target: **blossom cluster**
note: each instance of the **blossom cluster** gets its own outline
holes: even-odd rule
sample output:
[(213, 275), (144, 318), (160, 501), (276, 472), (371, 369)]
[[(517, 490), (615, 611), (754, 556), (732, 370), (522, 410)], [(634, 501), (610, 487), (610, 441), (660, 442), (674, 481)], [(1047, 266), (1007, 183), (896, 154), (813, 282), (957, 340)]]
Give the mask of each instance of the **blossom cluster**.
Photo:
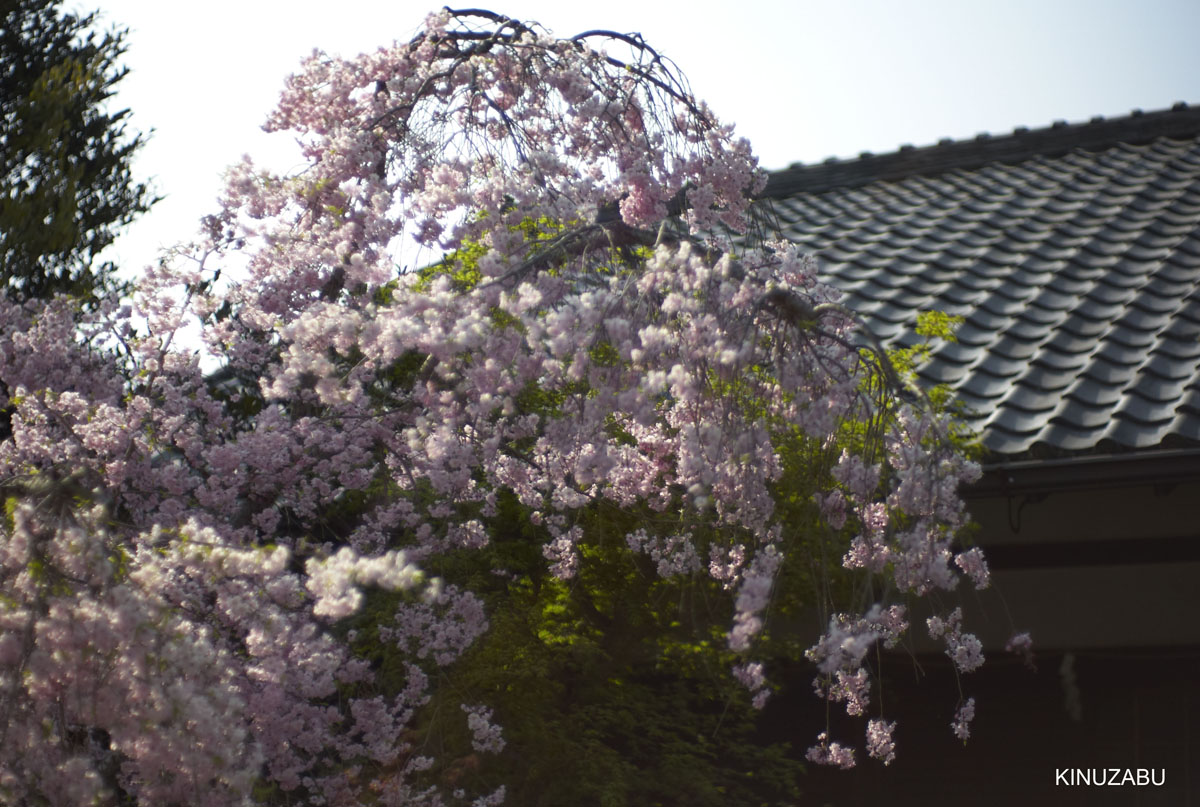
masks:
[(486, 707), (462, 705), (462, 710), (468, 714), (468, 725), (473, 735), (472, 745), (475, 751), (497, 753), (503, 750), (506, 744), (502, 737), (502, 731), (500, 727), (491, 723), (492, 711)]
[(751, 705), (756, 709), (763, 709), (771, 694), (771, 690), (767, 686), (767, 680), (764, 673), (764, 668), (762, 662), (749, 662), (733, 667), (733, 673), (736, 680), (752, 693)]
[(830, 742), (827, 732), (822, 732), (818, 737), (818, 743), (806, 750), (806, 758), (810, 761), (819, 764), (835, 766), (842, 769), (849, 769), (857, 765), (853, 749), (842, 745), (836, 742)]
[(895, 745), (892, 735), (896, 725), (895, 721), (891, 722), (880, 720), (872, 720), (868, 722), (867, 735), (867, 742), (868, 754), (873, 758), (881, 760), (884, 765), (890, 765), (895, 759)]
[(688, 533), (671, 535), (664, 538), (649, 535), (643, 528), (627, 535), (626, 541), (629, 548), (635, 552), (645, 552), (655, 562), (659, 576), (665, 578), (693, 573), (700, 570), (701, 564), (693, 543), (692, 536)]
[(460, 591), (454, 584), (443, 587), (435, 596), (427, 596), (421, 601), (401, 604), (396, 608), (393, 625), (378, 626), (379, 639), (391, 642), (421, 658), (432, 657), (439, 666), (451, 665), (489, 627), (482, 602), (471, 591)]
[(931, 638), (944, 640), (946, 647), (946, 653), (954, 663), (957, 669), (962, 672), (972, 672), (983, 664), (982, 644), (974, 635), (961, 631), (962, 613), (961, 608), (956, 608), (944, 618), (936, 616), (927, 619), (928, 632)]
[(956, 711), (954, 720), (952, 724), (952, 729), (957, 737), (965, 742), (970, 737), (970, 724), (975, 716), (975, 702), (974, 698), (969, 698), (962, 703)]

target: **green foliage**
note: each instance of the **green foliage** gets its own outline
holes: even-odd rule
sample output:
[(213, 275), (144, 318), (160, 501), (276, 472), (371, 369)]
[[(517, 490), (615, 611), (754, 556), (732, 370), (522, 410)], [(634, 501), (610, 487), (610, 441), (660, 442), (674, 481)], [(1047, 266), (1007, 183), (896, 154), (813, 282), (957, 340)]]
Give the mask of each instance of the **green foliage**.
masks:
[(19, 498), (14, 495), (7, 495), (4, 500), (4, 509), (5, 527), (6, 531), (10, 536), (15, 530), (15, 518), (16, 510), (20, 502)]
[[(729, 675), (738, 658), (726, 649), (724, 627), (732, 613), (732, 596), (704, 574), (661, 580), (647, 557), (630, 552), (622, 537), (629, 531), (665, 519), (650, 511), (632, 513), (599, 503), (579, 514), (588, 539), (578, 575), (567, 582), (550, 576), (540, 550), (548, 538), (511, 494), (500, 495), (497, 515), (488, 520), (489, 547), (440, 557), (429, 570), (484, 596), (491, 628), (455, 665), (445, 670), (418, 728), (441, 759), (429, 775), (431, 783), (482, 789), (505, 783), (511, 803), (527, 805), (769, 805), (789, 803), (798, 795), (801, 751), (788, 744), (761, 741), (747, 693)], [(459, 703), (488, 705), (508, 744), (500, 755), (476, 754)], [(375, 662), (401, 680), (398, 652), (376, 644)]]
[(123, 30), (98, 35), (91, 30), (96, 14), (78, 16), (59, 10), (60, 0), (7, 0), (0, 28), (0, 204), (0, 282), (6, 295), (19, 300), (48, 297), (58, 292), (71, 293), (87, 301), (113, 284), (111, 263), (96, 265), (97, 255), (113, 241), (119, 229), (156, 202), (146, 186), (132, 181), (131, 161), (145, 138), (125, 132), (129, 110), (109, 111), (106, 103), (127, 71), (117, 64), (125, 50)]
[(460, 292), (468, 291), (476, 286), (482, 278), (478, 268), (478, 260), (488, 253), (488, 247), (482, 243), (474, 242), (466, 245), (448, 255), (436, 263), (418, 270), (418, 280), (415, 286), (416, 291), (426, 291), (434, 279), (440, 276), (448, 276), (455, 291)]
[[(489, 246), (479, 242), (468, 242), (439, 261), (418, 271), (417, 290), (426, 290), (435, 277), (446, 276), (450, 278), (452, 287), (455, 291), (464, 292), (474, 288), (483, 279), (478, 267), (479, 260), (489, 252)], [(543, 255), (552, 257), (553, 249), (557, 238), (578, 222), (561, 223), (543, 216), (537, 219), (527, 217), (509, 229), (523, 234), (529, 247), (527, 258), (532, 259)], [(480, 218), (485, 218), (488, 212), (484, 211), (479, 214)]]
[[(962, 316), (952, 316), (939, 311), (923, 311), (918, 313), (915, 333), (924, 339), (910, 347), (891, 350), (888, 355), (894, 367), (905, 377), (915, 377), (917, 370), (931, 358), (933, 347), (931, 339), (952, 343), (956, 341), (955, 331), (963, 321)], [(966, 413), (963, 405), (954, 399), (953, 390), (945, 383), (925, 386), (925, 393), (931, 406), (938, 411), (949, 411), (959, 416), (949, 423), (949, 437), (956, 447), (970, 458), (979, 459), (983, 453), (983, 449), (977, 438), (960, 418)]]
[(903, 376), (911, 376), (917, 368), (929, 360), (932, 352), (932, 346), (929, 340), (938, 339), (949, 342), (955, 341), (955, 330), (963, 320), (961, 316), (951, 316), (939, 311), (920, 311), (917, 316), (917, 321), (914, 332), (925, 340), (906, 348), (897, 348), (889, 351), (888, 356), (896, 370)]

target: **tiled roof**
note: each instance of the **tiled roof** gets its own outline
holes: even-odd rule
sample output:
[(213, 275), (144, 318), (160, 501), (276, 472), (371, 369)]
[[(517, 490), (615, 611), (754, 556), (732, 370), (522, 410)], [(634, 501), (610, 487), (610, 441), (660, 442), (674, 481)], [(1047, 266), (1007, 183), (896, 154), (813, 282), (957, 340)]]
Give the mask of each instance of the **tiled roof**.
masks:
[(1014, 458), (1200, 446), (1200, 109), (1180, 104), (1167, 111), (992, 136), (809, 166), (797, 165), (773, 175), (767, 189), (784, 235), (817, 254), (825, 278), (846, 293), (846, 303), (861, 314), (884, 343), (910, 344), (917, 311), (933, 309), (964, 316), (957, 343), (941, 346), (921, 374), (927, 381), (947, 383), (973, 412), (973, 424), (994, 456)]

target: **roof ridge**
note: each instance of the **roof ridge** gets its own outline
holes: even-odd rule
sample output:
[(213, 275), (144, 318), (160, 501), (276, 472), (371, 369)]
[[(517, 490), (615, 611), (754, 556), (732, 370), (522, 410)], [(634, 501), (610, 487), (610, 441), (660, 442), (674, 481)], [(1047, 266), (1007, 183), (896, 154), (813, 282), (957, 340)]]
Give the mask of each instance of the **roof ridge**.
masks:
[(993, 163), (1014, 163), (1037, 156), (1055, 156), (1076, 149), (1100, 149), (1120, 143), (1136, 144), (1149, 142), (1162, 137), (1179, 139), (1200, 136), (1200, 107), (1178, 102), (1169, 109), (1151, 112), (1133, 110), (1129, 115), (1108, 119), (1098, 115), (1087, 122), (1072, 124), (1060, 120), (1047, 127), (1033, 130), (1020, 126), (1008, 135), (981, 134), (970, 140), (943, 139), (936, 144), (922, 147), (901, 146), (897, 151), (879, 155), (864, 152), (860, 157), (845, 160), (834, 158), (812, 165), (797, 164), (771, 173), (762, 197), (778, 198), (800, 193), (815, 193), (835, 188), (846, 189), (877, 181), (894, 181), (911, 176), (937, 174), (956, 169), (970, 169)]

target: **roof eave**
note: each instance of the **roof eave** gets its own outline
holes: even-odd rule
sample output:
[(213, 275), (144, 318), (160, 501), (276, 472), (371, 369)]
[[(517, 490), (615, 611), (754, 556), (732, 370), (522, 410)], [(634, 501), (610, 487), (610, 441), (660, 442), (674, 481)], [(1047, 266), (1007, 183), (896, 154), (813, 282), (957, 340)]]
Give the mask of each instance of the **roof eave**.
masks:
[(1147, 143), (1159, 138), (1192, 138), (1200, 131), (1200, 107), (1180, 103), (1169, 109), (1147, 113), (1137, 110), (1128, 116), (1115, 119), (1095, 118), (1085, 123), (1071, 124), (1061, 120), (1049, 127), (1034, 130), (1018, 129), (1010, 134), (997, 136), (982, 134), (971, 140), (954, 141), (946, 140), (934, 145), (919, 147), (906, 146), (895, 152), (880, 155), (864, 154), (857, 159), (841, 160), (833, 159), (814, 165), (799, 164), (771, 173), (761, 198), (782, 198), (798, 193), (818, 193), (836, 188), (851, 188), (878, 181), (896, 181), (913, 175), (933, 175), (955, 170), (969, 170), (993, 163), (1014, 163), (1035, 156), (1054, 156), (1076, 149), (1093, 150), (1108, 147), (1117, 142), (1130, 144)]
[(1200, 449), (1140, 450), (1125, 454), (1017, 461), (984, 464), (982, 478), (962, 490), (966, 499), (1024, 495), (1142, 485), (1166, 486), (1189, 482), (1200, 481)]

